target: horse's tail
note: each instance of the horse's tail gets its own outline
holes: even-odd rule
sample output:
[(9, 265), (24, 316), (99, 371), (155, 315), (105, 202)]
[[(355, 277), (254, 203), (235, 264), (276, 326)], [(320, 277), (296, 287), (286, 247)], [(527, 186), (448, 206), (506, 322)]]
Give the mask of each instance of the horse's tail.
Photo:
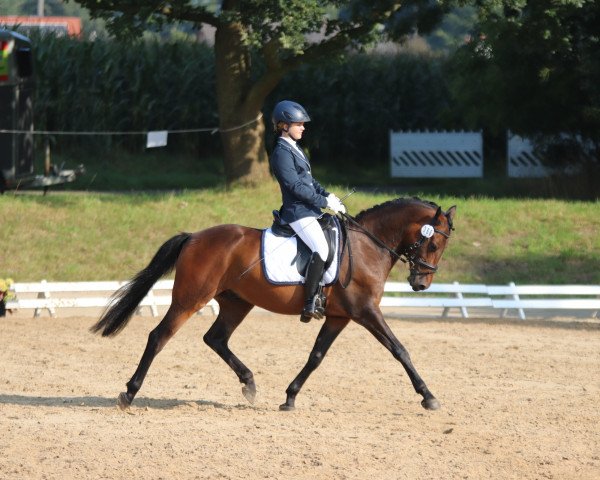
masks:
[(129, 282), (114, 293), (110, 304), (103, 313), (99, 321), (90, 330), (95, 333), (102, 331), (102, 336), (116, 336), (127, 324), (137, 307), (157, 281), (163, 276), (172, 271), (183, 246), (191, 238), (191, 233), (181, 233), (166, 241), (159, 249), (146, 268), (142, 270)]

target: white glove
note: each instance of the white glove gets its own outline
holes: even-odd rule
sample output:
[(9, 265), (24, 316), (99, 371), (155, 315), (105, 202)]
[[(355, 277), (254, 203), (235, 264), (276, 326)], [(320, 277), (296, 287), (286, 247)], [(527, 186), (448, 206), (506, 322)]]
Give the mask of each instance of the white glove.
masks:
[(343, 205), (338, 197), (334, 194), (330, 194), (327, 198), (327, 207), (337, 214), (338, 213), (346, 213), (346, 209), (344, 205)]

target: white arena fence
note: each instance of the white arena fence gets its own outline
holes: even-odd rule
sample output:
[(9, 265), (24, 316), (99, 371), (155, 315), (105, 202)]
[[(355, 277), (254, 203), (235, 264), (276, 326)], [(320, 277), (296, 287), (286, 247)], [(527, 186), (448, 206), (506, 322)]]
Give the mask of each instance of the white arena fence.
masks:
[(547, 177), (552, 170), (543, 165), (543, 159), (535, 150), (533, 142), (527, 138), (512, 134), (508, 131), (507, 138), (507, 176), (513, 178), (534, 178)]
[[(34, 317), (40, 316), (45, 310), (53, 317), (57, 316), (57, 309), (105, 309), (109, 304), (111, 295), (117, 290), (129, 282), (123, 281), (72, 282), (49, 282), (42, 280), (41, 282), (27, 283), (14, 283), (11, 288), (17, 298), (6, 304), (7, 309), (21, 310), (26, 309), (32, 309)], [(139, 305), (136, 313), (143, 314), (145, 309), (149, 309), (153, 317), (159, 315), (159, 307), (168, 307), (171, 303), (171, 293), (173, 286), (173, 280), (159, 280), (152, 288)], [(215, 300), (211, 300), (205, 308), (210, 308), (214, 314), (218, 314), (219, 306)]]
[[(386, 308), (417, 310), (428, 316), (449, 317), (451, 311), (460, 312), (460, 317), (469, 318), (469, 309), (477, 308), (479, 313), (488, 311), (503, 317), (514, 310), (520, 319), (526, 320), (525, 310), (531, 310), (568, 314), (576, 311), (581, 316), (597, 319), (600, 308), (600, 285), (516, 285), (512, 283), (505, 285), (495, 285), (448, 283), (433, 283), (427, 291), (414, 293), (408, 283), (386, 282), (380, 306)], [(66, 310), (75, 313), (75, 308), (82, 312), (95, 315), (109, 304), (111, 295), (128, 282), (116, 281), (82, 282), (50, 282), (43, 281), (31, 283), (14, 283), (10, 289), (17, 297), (7, 303), (7, 309), (22, 311), (31, 310), (35, 318), (45, 312), (54, 317)], [(149, 313), (155, 317), (160, 315), (159, 308), (165, 309), (170, 305), (173, 280), (161, 280), (155, 284), (138, 308), (137, 314)], [(199, 314), (208, 309), (216, 316), (219, 312), (219, 306), (213, 298)]]
[[(577, 173), (577, 167), (571, 165), (564, 168), (551, 167), (544, 165), (544, 155), (536, 150), (534, 142), (532, 139), (516, 135), (509, 131), (507, 133), (507, 173), (508, 177), (522, 177), (533, 178), (545, 177), (555, 173), (563, 172), (567, 174)], [(578, 143), (582, 151), (579, 151), (590, 161), (596, 161), (595, 152), (596, 147), (592, 141), (583, 139), (580, 135), (571, 135), (563, 133), (558, 136), (560, 140)]]
[[(390, 177), (419, 178), (483, 178), (483, 137), (481, 132), (431, 131), (389, 131), (390, 149)], [(544, 165), (544, 154), (537, 151), (533, 139), (517, 135), (507, 130), (507, 152), (506, 156), (507, 174), (508, 178), (538, 178), (548, 176), (562, 170)], [(579, 143), (589, 160), (595, 161), (595, 147), (592, 141), (582, 139), (580, 136), (563, 133), (558, 138)], [(563, 170), (566, 174), (575, 173), (577, 169), (570, 166)]]
[(481, 132), (458, 132), (448, 131), (434, 132), (390, 131), (391, 177), (435, 178), (462, 177), (474, 177), (479, 178), (483, 176), (483, 140)]

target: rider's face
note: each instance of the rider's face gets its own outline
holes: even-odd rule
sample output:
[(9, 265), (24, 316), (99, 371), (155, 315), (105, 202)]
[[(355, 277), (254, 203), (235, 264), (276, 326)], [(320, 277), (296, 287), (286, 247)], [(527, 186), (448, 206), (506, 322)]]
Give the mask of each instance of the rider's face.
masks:
[(304, 122), (296, 122), (289, 124), (289, 125), (287, 134), (295, 141), (297, 141), (302, 138), (303, 133), (305, 129), (304, 124)]

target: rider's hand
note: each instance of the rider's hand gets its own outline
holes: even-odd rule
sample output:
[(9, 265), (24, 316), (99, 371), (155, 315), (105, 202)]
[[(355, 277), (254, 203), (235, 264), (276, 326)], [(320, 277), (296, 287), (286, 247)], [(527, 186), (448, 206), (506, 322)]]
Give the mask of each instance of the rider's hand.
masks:
[(346, 209), (345, 207), (337, 196), (333, 194), (330, 194), (327, 198), (327, 207), (337, 214), (338, 213), (346, 213)]

